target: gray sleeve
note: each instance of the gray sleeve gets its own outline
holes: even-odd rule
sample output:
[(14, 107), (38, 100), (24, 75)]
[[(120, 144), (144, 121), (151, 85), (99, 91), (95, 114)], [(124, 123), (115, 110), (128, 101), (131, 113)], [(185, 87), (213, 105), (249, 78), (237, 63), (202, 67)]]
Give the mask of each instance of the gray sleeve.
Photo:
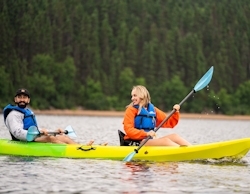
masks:
[(6, 119), (6, 125), (9, 130), (14, 137), (20, 140), (25, 141), (26, 141), (27, 132), (28, 131), (23, 129), (24, 123), (23, 125), (24, 114), (21, 113), (15, 110), (12, 110), (8, 115)]

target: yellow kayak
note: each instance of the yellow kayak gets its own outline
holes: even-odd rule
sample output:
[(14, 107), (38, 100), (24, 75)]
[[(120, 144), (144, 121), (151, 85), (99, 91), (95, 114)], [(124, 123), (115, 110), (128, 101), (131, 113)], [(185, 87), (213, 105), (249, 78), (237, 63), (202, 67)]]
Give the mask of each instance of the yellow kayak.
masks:
[[(0, 154), (3, 155), (29, 156), (44, 157), (78, 158), (89, 159), (121, 160), (122, 160), (129, 154), (134, 151), (137, 147), (135, 146), (109, 146), (91, 145), (93, 146), (79, 145), (55, 144), (47, 143), (25, 142), (21, 142), (4, 139), (0, 139)], [(248, 152), (250, 148), (250, 138), (242, 138), (244, 139), (239, 139), (220, 142), (197, 145), (182, 147), (154, 146), (142, 146), (138, 153), (134, 155), (133, 160), (160, 161), (188, 161), (195, 160), (214, 159), (218, 159), (226, 157), (232, 158), (239, 159), (245, 156)]]

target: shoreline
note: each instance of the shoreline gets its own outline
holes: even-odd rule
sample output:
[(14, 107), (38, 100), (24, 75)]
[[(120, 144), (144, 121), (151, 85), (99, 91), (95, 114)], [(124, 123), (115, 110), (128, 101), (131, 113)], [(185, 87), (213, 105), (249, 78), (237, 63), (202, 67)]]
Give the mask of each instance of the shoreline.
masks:
[[(107, 111), (87, 110), (34, 110), (34, 113), (38, 115), (57, 115), (76, 116), (96, 116), (101, 117), (99, 116), (106, 117), (123, 117), (124, 115), (124, 111)], [(200, 113), (202, 114), (192, 113), (180, 113), (180, 117), (182, 118), (189, 119), (209, 119), (228, 120), (249, 120), (250, 122), (250, 115), (233, 115), (233, 116), (214, 114), (208, 114)]]

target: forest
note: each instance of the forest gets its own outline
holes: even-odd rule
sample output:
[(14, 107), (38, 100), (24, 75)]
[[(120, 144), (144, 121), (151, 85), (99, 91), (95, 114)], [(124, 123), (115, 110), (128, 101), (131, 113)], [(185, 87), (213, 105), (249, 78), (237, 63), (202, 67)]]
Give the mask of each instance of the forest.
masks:
[(233, 114), (250, 115), (250, 0), (244, 0), (144, 0), (0, 0), (0, 24), (1, 30), (0, 43), (0, 96), (0, 105), (3, 109), (7, 104), (12, 103), (16, 90), (22, 87), (27, 88), (31, 94), (31, 107), (35, 109), (75, 109), (79, 108), (90, 110), (124, 110), (131, 101), (131, 90), (133, 86), (138, 84), (146, 86), (150, 93), (153, 105), (166, 111), (171, 110), (174, 104), (179, 103), (193, 88), (195, 84), (206, 72), (210, 67), (214, 66), (213, 78), (207, 87), (193, 95), (182, 107), (182, 112), (191, 113), (201, 113), (235, 115)]

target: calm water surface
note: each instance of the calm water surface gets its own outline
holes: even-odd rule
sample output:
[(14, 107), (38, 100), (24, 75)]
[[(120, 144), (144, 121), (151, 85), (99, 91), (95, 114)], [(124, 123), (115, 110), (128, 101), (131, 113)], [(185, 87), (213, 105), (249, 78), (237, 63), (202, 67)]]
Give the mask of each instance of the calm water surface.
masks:
[[(43, 158), (29, 157), (0, 156), (0, 193), (75, 193), (116, 193), (129, 194), (152, 193), (171, 193), (175, 194), (184, 193), (250, 193), (250, 153), (240, 161), (235, 162), (223, 160), (220, 161), (210, 160), (202, 162), (175, 162), (149, 163), (137, 162), (125, 163), (121, 161), (78, 159)], [(194, 144), (198, 144), (235, 139), (240, 138), (250, 137), (250, 121), (224, 120), (206, 120), (201, 118), (193, 119), (182, 119), (176, 128), (173, 130), (160, 129), (157, 133), (158, 137), (174, 132), (179, 134)], [(76, 141), (85, 143), (92, 139), (98, 144), (107, 141), (111, 145), (119, 145), (117, 129), (122, 129), (122, 117), (95, 117), (73, 116), (52, 116), (38, 115), (37, 117), (40, 127), (44, 127), (52, 130), (59, 127), (63, 128), (70, 124), (77, 133)], [(0, 134), (1, 138), (10, 138), (7, 130), (2, 120), (0, 122), (1, 127)]]

